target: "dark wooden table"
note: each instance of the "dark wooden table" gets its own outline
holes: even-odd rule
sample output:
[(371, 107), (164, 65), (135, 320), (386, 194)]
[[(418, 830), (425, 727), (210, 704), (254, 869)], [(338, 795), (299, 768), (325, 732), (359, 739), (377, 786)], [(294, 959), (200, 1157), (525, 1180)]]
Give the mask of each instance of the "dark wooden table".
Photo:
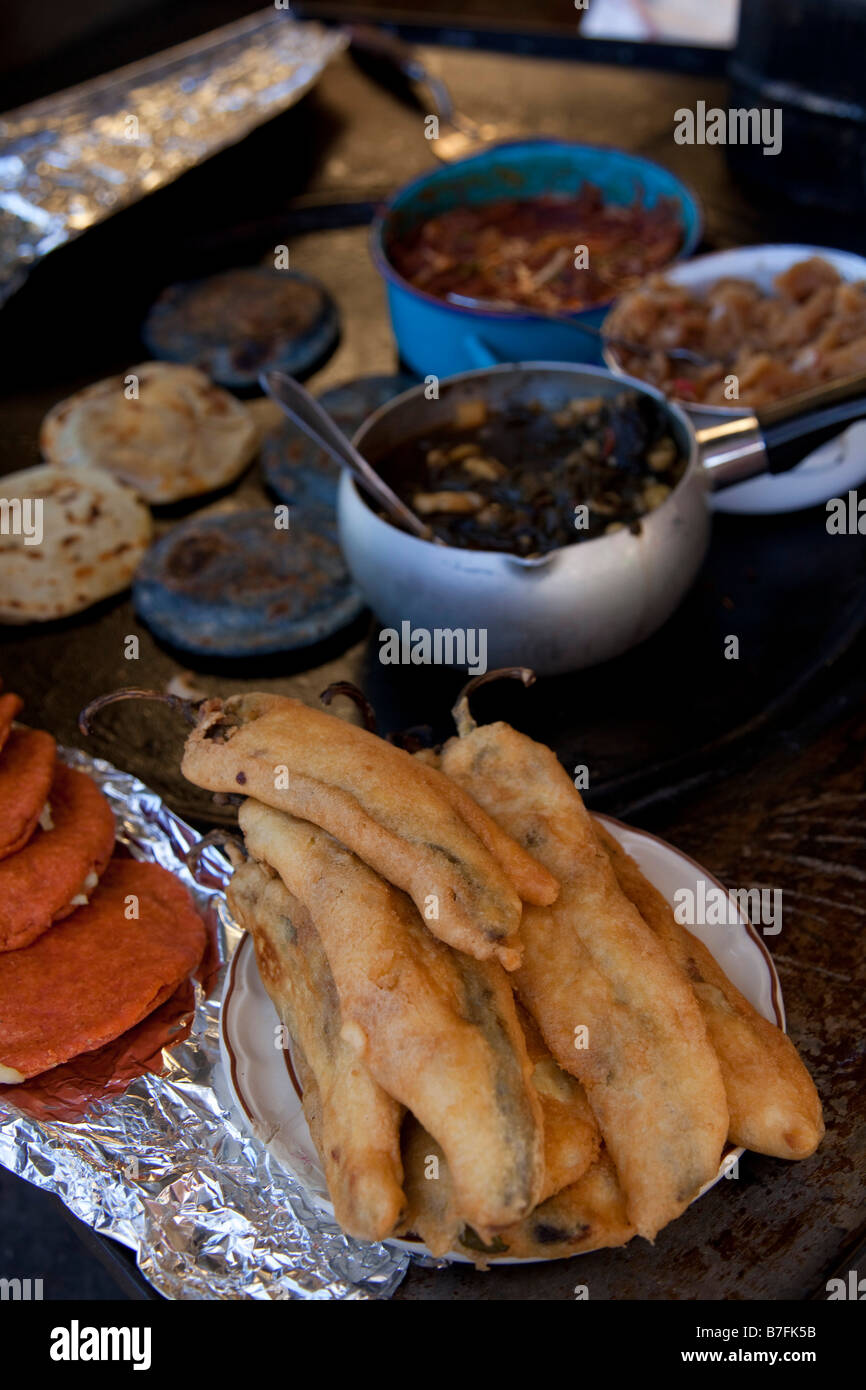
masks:
[[(827, 1277), (858, 1265), (864, 1225), (863, 954), (866, 651), (864, 590), (855, 563), (845, 593), (845, 622), (829, 644), (816, 639), (797, 598), (764, 611), (717, 594), (730, 632), (750, 614), (756, 645), (775, 644), (772, 665), (792, 660), (777, 690), (767, 675), (698, 653), (707, 610), (686, 607), (675, 628), (640, 653), (641, 682), (633, 685), (634, 665), (570, 677), (482, 706), (547, 739), (569, 766), (576, 753), (600, 771), (588, 800), (664, 836), (728, 884), (783, 887), (784, 929), (770, 944), (781, 978), (791, 1034), (813, 1071), (825, 1105), (828, 1135), (815, 1158), (796, 1166), (747, 1154), (737, 1180), (721, 1182), (650, 1246), (642, 1242), (569, 1261), (479, 1274), (457, 1265), (445, 1271), (410, 1270), (397, 1299), (570, 1299), (576, 1283), (588, 1284), (592, 1299), (804, 1299), (824, 1297)], [(344, 56), (299, 107), (157, 196), (47, 259), (0, 318), (11, 363), (1, 421), (4, 471), (37, 462), (37, 427), (46, 408), (70, 390), (143, 358), (137, 326), (156, 292), (171, 280), (261, 258), (288, 240), (294, 266), (320, 276), (336, 296), (344, 319), (340, 347), (311, 383), (315, 389), (396, 365), (381, 284), (366, 256), (367, 220), (376, 200), (433, 162), (415, 109), (375, 85)], [(761, 203), (759, 193), (734, 186), (720, 148), (674, 145), (673, 112), (700, 99), (724, 105), (725, 87), (714, 79), (436, 49), (423, 56), (446, 77), (459, 108), (504, 126), (627, 147), (658, 159), (687, 179), (703, 199), (708, 247), (755, 241), (810, 241), (864, 250), (862, 230), (819, 215)], [(457, 676), (419, 671), (382, 672), (366, 620), (324, 649), (254, 667), (204, 666), (156, 644), (124, 597), (62, 624), (0, 633), (0, 671), (26, 698), (28, 719), (77, 744), (76, 711), (94, 694), (120, 684), (159, 686), (185, 668), (207, 692), (276, 689), (312, 701), (332, 679), (356, 679), (372, 691), (386, 728), (429, 722), (442, 736)], [(176, 767), (183, 732), (160, 710), (143, 706), (106, 713), (91, 747), (156, 786), (180, 812), (204, 824), (212, 814), (208, 802), (182, 785)], [(824, 512), (815, 510), (786, 531), (785, 565), (807, 586)], [(718, 529), (719, 545), (748, 545), (756, 560), (781, 534), (777, 524), (725, 520)], [(816, 570), (812, 598), (831, 628), (842, 603), (841, 588)], [(123, 658), (123, 637), (139, 632), (142, 654), (134, 667)], [(243, 500), (263, 495), (255, 470), (237, 490)], [(677, 758), (678, 727), (686, 756)]]

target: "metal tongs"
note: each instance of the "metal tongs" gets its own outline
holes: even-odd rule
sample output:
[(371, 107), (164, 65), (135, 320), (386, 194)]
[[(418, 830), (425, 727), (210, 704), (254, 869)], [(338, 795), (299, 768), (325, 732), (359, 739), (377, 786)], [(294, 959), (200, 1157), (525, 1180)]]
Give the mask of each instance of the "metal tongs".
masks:
[(413, 85), (427, 89), (441, 132), (429, 142), (435, 156), (445, 163), (457, 162), (512, 133), (487, 123), (479, 123), (457, 110), (445, 83), (427, 69), (414, 51), (395, 36), (366, 25), (352, 25), (348, 29), (352, 47), (359, 52), (389, 64)]

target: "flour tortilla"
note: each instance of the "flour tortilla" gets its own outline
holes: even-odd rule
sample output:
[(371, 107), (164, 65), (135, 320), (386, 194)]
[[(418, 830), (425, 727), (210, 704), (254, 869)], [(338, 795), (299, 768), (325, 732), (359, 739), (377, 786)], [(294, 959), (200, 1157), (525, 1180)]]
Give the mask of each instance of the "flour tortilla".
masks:
[[(226, 486), (242, 472), (257, 450), (259, 437), (255, 422), (241, 402), (214, 384), (196, 367), (150, 362), (131, 367), (123, 374), (97, 382), (54, 406), (43, 421), (40, 436), (41, 447), (48, 461), (75, 468), (84, 467), (103, 469), (130, 486), (151, 503), (164, 504)], [(128, 399), (129, 377), (138, 378), (138, 398)]]
[(42, 538), (39, 544), (27, 544), (23, 535), (0, 535), (0, 622), (15, 624), (52, 620), (72, 614), (127, 588), (150, 539), (152, 527), (149, 511), (133, 492), (102, 471), (86, 468), (71, 469), (50, 465), (41, 465), (0, 479), (0, 499), (42, 499)]

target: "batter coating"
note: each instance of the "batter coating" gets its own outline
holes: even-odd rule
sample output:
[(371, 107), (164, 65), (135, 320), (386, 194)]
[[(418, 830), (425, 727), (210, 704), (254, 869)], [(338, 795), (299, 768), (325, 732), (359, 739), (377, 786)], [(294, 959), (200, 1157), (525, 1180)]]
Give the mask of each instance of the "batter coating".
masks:
[(430, 934), (410, 900), (319, 828), (249, 800), (240, 807), (239, 820), (250, 853), (277, 870), (287, 887), (306, 907), (321, 938), (339, 992), (344, 1034), (380, 1085), (415, 1114), (440, 1143), (448, 1159), (463, 1212), (479, 1232), (492, 1232), (519, 1219), (537, 1204), (543, 1181), (543, 1131), (539, 1099), (530, 1081), (530, 1064), (507, 976), (494, 961), (480, 962), (451, 950)]
[(544, 1128), (544, 1181), (539, 1199), (540, 1203), (579, 1180), (598, 1158), (601, 1142), (599, 1129), (583, 1087), (576, 1078), (560, 1067), (549, 1051), (534, 1020), (522, 1006), (518, 1005), (518, 1013), (532, 1067), (532, 1081), (541, 1103)]
[(578, 793), (552, 751), (501, 723), (476, 728), (444, 746), (440, 765), (560, 880), (558, 901), (547, 909), (528, 905), (522, 918), (523, 964), (514, 977), (517, 991), (559, 1064), (582, 1082), (625, 1193), (629, 1221), (648, 1239), (685, 1209), (703, 1185), (716, 1175), (728, 1127), (728, 1110), (719, 1066), (689, 984), (620, 889)]
[(625, 1199), (613, 1164), (604, 1148), (583, 1176), (540, 1204), (525, 1218), (485, 1241), (461, 1216), (446, 1158), (434, 1139), (410, 1115), (404, 1128), (403, 1147), (407, 1208), (399, 1234), (419, 1236), (433, 1255), (441, 1256), (452, 1250), (470, 1257), (478, 1268), (487, 1268), (499, 1258), (555, 1259), (627, 1243), (636, 1234), (626, 1214)]
[[(602, 1149), (598, 1159), (580, 1180), (548, 1199), (520, 1223), (502, 1233), (501, 1242), (505, 1248), (501, 1253), (514, 1258), (563, 1258), (597, 1249), (623, 1246), (634, 1236), (635, 1230), (628, 1217), (625, 1198), (616, 1170), (606, 1150)], [(458, 1246), (471, 1254), (471, 1247)]]
[(444, 941), (478, 959), (496, 958), (509, 970), (519, 964), (521, 901), (504, 868), (457, 811), (453, 794), (443, 795), (433, 770), (415, 762), (409, 754), (362, 729), (287, 697), (256, 694), (205, 703), (185, 749), (181, 770), (190, 781), (211, 791), (243, 793), (269, 806), (300, 817), (326, 830), (391, 883), (408, 893), (422, 914), (434, 899), (438, 915), (425, 917), (431, 930)]
[(227, 890), (228, 904), (237, 921), (253, 936), (260, 975), (280, 1018), (293, 1040), (293, 1060), (303, 1092), (302, 1102), (313, 1139), (321, 1158), (337, 1221), (343, 1230), (359, 1240), (375, 1242), (391, 1234), (404, 1206), (400, 1136), (403, 1109), (373, 1079), (367, 1067), (341, 1035), (342, 1020), (336, 987), (321, 941), (305, 909), (271, 870), (251, 860), (236, 870)]
[(669, 904), (605, 827), (595, 820), (595, 830), (611, 862), (622, 889), (691, 983), (711, 1042), (718, 1057), (730, 1112), (729, 1138), (733, 1144), (782, 1159), (802, 1159), (814, 1153), (824, 1133), (820, 1099), (814, 1085), (792, 1042), (782, 1031), (758, 1013), (729, 980), (706, 946), (677, 921)]

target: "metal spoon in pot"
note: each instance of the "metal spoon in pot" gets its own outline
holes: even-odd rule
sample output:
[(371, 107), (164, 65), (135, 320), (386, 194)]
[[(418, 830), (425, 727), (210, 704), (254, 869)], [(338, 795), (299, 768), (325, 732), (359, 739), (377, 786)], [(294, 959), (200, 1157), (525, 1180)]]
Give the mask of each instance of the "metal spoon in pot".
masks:
[(436, 538), (431, 528), (419, 519), (379, 476), (368, 462), (363, 458), (320, 404), (295, 378), (276, 369), (266, 369), (259, 374), (259, 383), (262, 389), (304, 433), (333, 459), (339, 467), (346, 467), (371, 496), (402, 526), (423, 539), (436, 542)]
[(553, 322), (562, 323), (596, 339), (637, 355), (648, 356), (657, 351), (662, 351), (670, 360), (683, 361), (698, 367), (725, 365), (725, 359), (711, 359), (686, 347), (674, 347), (648, 346), (606, 332), (601, 328), (589, 324), (568, 314), (532, 308), (506, 300), (496, 301), (480, 299), (450, 292), (445, 296), (446, 301), (462, 307), (502, 313), (518, 311)]

